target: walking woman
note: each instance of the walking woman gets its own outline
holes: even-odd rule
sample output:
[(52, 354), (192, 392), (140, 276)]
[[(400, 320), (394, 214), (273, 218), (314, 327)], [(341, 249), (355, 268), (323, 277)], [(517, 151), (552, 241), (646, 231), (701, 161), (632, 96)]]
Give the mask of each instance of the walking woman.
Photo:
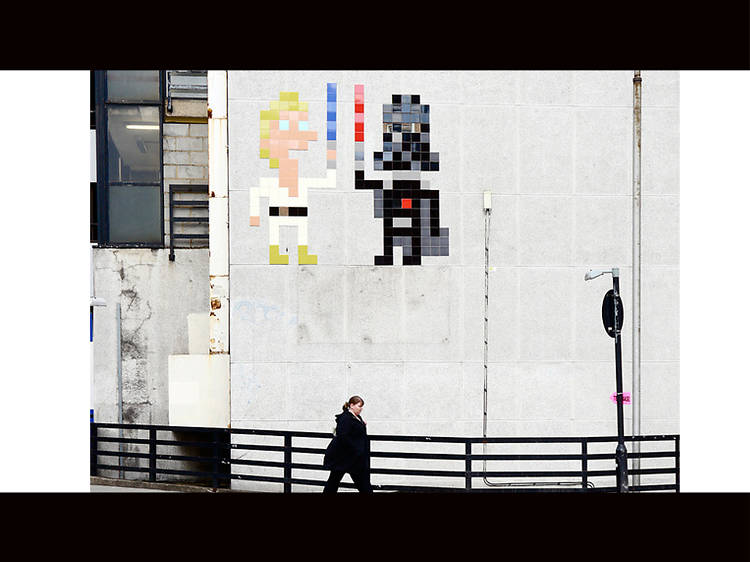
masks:
[(334, 437), (326, 450), (323, 467), (331, 471), (323, 492), (325, 494), (332, 494), (337, 492), (340, 483), (345, 473), (350, 475), (359, 492), (364, 493), (372, 493), (372, 488), (370, 484), (370, 444), (366, 429), (366, 424), (360, 415), (364, 405), (363, 399), (358, 396), (352, 396), (343, 406), (343, 411), (335, 416), (336, 426)]

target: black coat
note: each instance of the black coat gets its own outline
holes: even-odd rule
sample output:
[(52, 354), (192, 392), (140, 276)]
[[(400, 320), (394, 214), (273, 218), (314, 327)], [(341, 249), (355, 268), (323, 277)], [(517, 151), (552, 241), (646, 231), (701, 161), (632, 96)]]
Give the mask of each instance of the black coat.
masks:
[(347, 410), (335, 416), (336, 422), (335, 436), (327, 447), (324, 458), (324, 469), (359, 473), (369, 471), (370, 465), (370, 441), (367, 435), (366, 426), (361, 417), (357, 417)]

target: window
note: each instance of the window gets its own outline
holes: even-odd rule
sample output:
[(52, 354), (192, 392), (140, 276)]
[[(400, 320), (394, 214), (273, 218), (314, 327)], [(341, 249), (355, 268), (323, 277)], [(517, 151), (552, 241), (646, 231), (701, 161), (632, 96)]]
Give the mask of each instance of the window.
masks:
[(95, 93), (97, 100), (97, 190), (98, 232), (100, 245), (134, 247), (163, 247), (164, 222), (162, 176), (162, 111), (163, 73), (159, 71), (111, 71), (96, 71)]
[(98, 215), (97, 192), (96, 167), (97, 154), (96, 153), (96, 99), (94, 73), (90, 72), (90, 134), (91, 138), (90, 169), (90, 243), (98, 243)]

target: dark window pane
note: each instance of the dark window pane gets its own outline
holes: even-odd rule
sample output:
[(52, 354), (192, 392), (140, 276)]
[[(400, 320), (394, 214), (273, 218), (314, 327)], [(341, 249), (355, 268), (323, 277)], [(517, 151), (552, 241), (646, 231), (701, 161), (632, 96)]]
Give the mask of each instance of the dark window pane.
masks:
[(162, 240), (161, 229), (161, 188), (157, 186), (124, 186), (110, 185), (109, 192), (109, 241), (113, 243), (131, 243), (135, 242), (160, 244)]
[(107, 110), (108, 120), (108, 162), (109, 182), (160, 182), (160, 153), (161, 149), (159, 123), (159, 108), (150, 106), (109, 106)]
[(98, 242), (98, 215), (97, 192), (97, 182), (90, 182), (90, 243)]
[(117, 71), (109, 70), (107, 73), (107, 101), (114, 102), (160, 101), (159, 88), (159, 71)]

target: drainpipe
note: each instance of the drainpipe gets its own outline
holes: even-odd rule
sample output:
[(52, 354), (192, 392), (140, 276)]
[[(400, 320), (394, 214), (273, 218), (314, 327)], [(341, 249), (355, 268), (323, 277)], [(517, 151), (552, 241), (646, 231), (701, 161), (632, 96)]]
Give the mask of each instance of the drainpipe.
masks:
[[(117, 392), (118, 424), (123, 424), (123, 403), (122, 380), (122, 368), (121, 345), (121, 305), (119, 301), (116, 305), (116, 338), (117, 360)], [(118, 454), (118, 466), (122, 467), (122, 457)], [(118, 433), (121, 440), (123, 437), (123, 430), (121, 426)], [(122, 454), (122, 440), (118, 444), (118, 451)], [(119, 478), (123, 479), (123, 471), (119, 470)]]
[[(210, 299), (208, 352), (209, 356), (209, 368), (213, 376), (219, 377), (229, 385), (230, 374), (229, 357), (229, 240), (228, 181), (228, 71), (213, 71), (209, 70), (207, 74), (208, 92), (208, 104), (209, 200), (209, 295)], [(226, 427), (230, 426), (230, 400), (228, 396), (223, 411), (226, 412)]]
[[(632, 250), (633, 256), (632, 279), (633, 302), (632, 309), (632, 436), (638, 436), (642, 433), (640, 421), (641, 411), (640, 349), (641, 319), (640, 297), (641, 289), (641, 159), (641, 80), (640, 71), (635, 71), (633, 81), (633, 231)], [(640, 474), (632, 474), (632, 486), (640, 486)], [(640, 441), (633, 441), (632, 449), (636, 453), (640, 453)], [(632, 464), (634, 469), (640, 469), (640, 458), (634, 458)]]

